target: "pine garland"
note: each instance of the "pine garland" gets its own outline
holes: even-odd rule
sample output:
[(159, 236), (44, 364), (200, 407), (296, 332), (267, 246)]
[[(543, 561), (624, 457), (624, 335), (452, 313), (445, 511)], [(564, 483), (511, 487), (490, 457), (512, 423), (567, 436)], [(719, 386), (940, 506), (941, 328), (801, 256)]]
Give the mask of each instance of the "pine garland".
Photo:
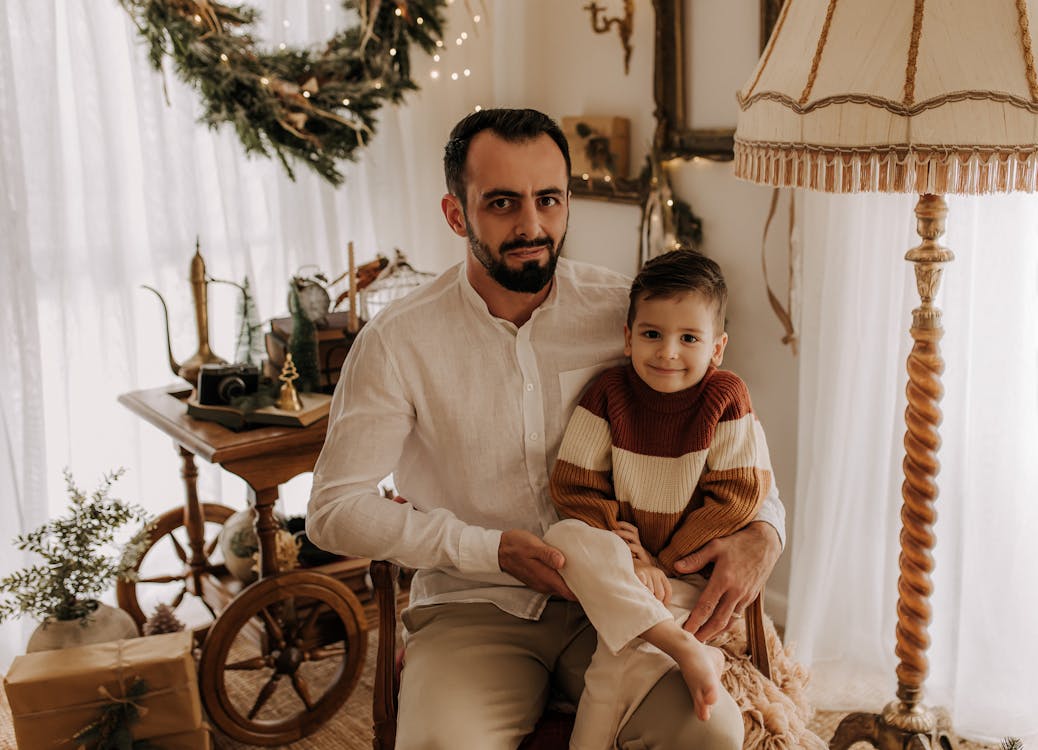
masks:
[(442, 40), (442, 15), (447, 0), (343, 0), (344, 8), (359, 17), (358, 25), (336, 32), (319, 52), (289, 47), (272, 51), (260, 51), (250, 33), (259, 13), (245, 4), (233, 6), (210, 0), (119, 0), (148, 46), (151, 65), (161, 71), (164, 58), (171, 58), (178, 76), (201, 94), (204, 110), (201, 120), (211, 127), (232, 123), (247, 153), (278, 157), (291, 178), (295, 177), (288, 157), (301, 161), (337, 187), (344, 179), (335, 161), (353, 160), (374, 135), (377, 123), (375, 115), (384, 102), (399, 103), (407, 91), (418, 89), (411, 77), (410, 45), (414, 43), (430, 54)]

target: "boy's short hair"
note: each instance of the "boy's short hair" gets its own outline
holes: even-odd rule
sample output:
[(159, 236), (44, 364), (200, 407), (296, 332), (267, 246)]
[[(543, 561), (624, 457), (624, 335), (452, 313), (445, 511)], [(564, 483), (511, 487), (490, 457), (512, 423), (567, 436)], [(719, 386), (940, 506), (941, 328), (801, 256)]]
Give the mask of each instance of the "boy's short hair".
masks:
[(646, 262), (632, 283), (627, 321), (628, 328), (632, 327), (636, 315), (638, 302), (645, 299), (677, 297), (690, 292), (699, 293), (716, 305), (715, 324), (718, 334), (724, 331), (726, 306), (728, 293), (723, 273), (717, 263), (699, 252), (685, 249), (680, 249), (665, 253)]
[(517, 109), (496, 108), (481, 110), (467, 115), (454, 126), (444, 150), (444, 167), (446, 186), (450, 194), (460, 199), (464, 207), (466, 199), (465, 167), (468, 149), (472, 139), (480, 132), (488, 130), (507, 142), (518, 143), (535, 139), (542, 134), (547, 134), (559, 148), (565, 160), (567, 178), (572, 171), (568, 143), (564, 133), (552, 118), (536, 110), (530, 109)]

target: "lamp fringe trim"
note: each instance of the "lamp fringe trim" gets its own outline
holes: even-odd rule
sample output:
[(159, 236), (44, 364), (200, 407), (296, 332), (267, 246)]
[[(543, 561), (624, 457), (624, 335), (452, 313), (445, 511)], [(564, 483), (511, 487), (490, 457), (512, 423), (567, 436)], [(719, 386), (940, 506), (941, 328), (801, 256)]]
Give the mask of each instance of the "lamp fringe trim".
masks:
[(971, 147), (908, 145), (893, 145), (874, 148), (842, 148), (797, 144), (748, 141), (735, 137), (734, 166), (736, 176), (756, 183), (782, 187), (805, 188), (833, 193), (876, 192), (898, 192), (924, 194), (982, 194), (1018, 191), (1035, 192), (1038, 188), (1038, 144), (1021, 147)]

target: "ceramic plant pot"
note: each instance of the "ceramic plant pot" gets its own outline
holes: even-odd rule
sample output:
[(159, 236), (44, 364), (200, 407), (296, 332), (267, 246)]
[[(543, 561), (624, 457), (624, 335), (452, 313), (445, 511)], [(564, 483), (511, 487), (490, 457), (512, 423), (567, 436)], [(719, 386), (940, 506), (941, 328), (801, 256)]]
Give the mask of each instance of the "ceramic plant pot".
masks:
[[(258, 564), (259, 540), (255, 530), (256, 511), (250, 507), (232, 514), (223, 525), (219, 537), (219, 545), (223, 555), (224, 562), (229, 572), (245, 584), (251, 583), (258, 578)], [(286, 523), (285, 519), (276, 513), (274, 518), (279, 525), (275, 539), (278, 550), (279, 570), (287, 570), (296, 567), (298, 562), (299, 545), (295, 544), (292, 535), (285, 529)]]
[(219, 535), (219, 545), (223, 555), (224, 562), (229, 572), (244, 583), (250, 583), (257, 579), (257, 572), (253, 570), (254, 560), (253, 556), (259, 549), (258, 538), (254, 528), (256, 512), (250, 507), (235, 513), (224, 523)]
[(73, 647), (121, 639), (138, 637), (139, 633), (135, 622), (131, 616), (123, 610), (99, 602), (90, 617), (71, 620), (59, 620), (48, 618), (38, 625), (30, 638), (26, 649), (27, 653)]

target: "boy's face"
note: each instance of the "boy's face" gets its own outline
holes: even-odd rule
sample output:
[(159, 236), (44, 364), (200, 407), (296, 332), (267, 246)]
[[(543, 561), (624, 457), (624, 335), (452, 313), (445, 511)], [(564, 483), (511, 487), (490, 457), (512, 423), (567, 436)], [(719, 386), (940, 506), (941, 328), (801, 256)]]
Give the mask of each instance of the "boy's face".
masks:
[(657, 392), (672, 393), (686, 389), (699, 383), (710, 365), (720, 366), (728, 337), (725, 332), (716, 330), (715, 318), (716, 304), (697, 292), (690, 292), (679, 296), (638, 300), (632, 328), (625, 327), (625, 354), (631, 358), (634, 369), (644, 382)]

